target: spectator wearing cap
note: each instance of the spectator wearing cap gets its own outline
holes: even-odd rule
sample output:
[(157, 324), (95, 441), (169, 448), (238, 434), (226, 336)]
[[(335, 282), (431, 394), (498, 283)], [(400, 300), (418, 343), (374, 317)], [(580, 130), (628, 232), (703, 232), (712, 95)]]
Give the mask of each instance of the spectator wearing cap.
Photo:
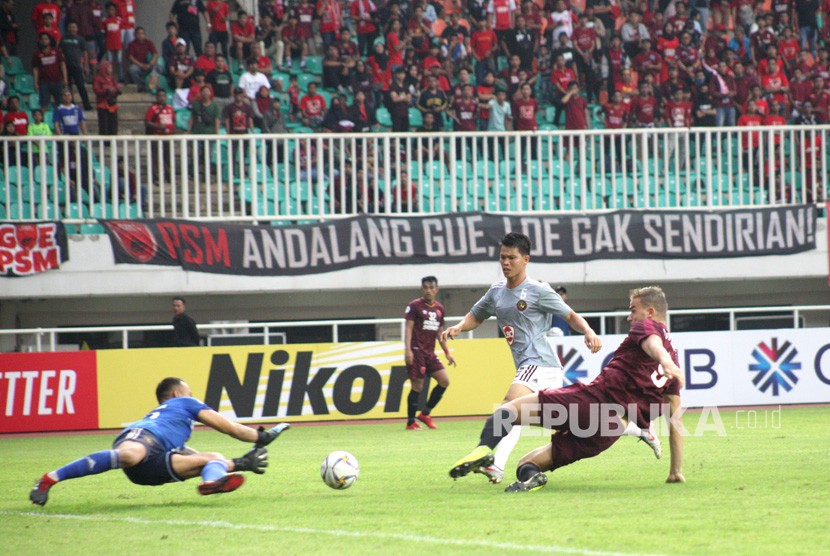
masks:
[(268, 77), (259, 70), (258, 61), (253, 58), (249, 58), (246, 63), (247, 69), (239, 78), (238, 87), (242, 88), (248, 98), (253, 101), (261, 87), (266, 87), (270, 90), (271, 86)]
[(195, 63), (193, 58), (188, 53), (188, 49), (186, 40), (182, 38), (178, 38), (176, 44), (176, 56), (172, 59), (167, 61), (170, 88), (179, 89), (189, 87), (189, 82), (192, 75), (195, 70)]
[(180, 36), (186, 40), (188, 44), (192, 44), (196, 56), (202, 55), (202, 40), (199, 16), (201, 14), (205, 21), (207, 28), (211, 30), (211, 23), (204, 4), (202, 0), (174, 0), (170, 10), (170, 21), (177, 21)]

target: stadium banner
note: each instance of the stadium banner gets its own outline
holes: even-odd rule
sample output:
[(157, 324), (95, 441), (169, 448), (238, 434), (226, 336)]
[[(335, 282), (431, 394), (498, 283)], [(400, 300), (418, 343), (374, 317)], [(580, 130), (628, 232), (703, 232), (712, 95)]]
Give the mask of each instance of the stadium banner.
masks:
[(98, 418), (98, 384), (96, 370), (96, 353), (91, 350), (77, 352), (21, 353), (0, 354), (0, 433), (97, 429), (99, 425)]
[(69, 259), (67, 236), (64, 225), (58, 221), (53, 222), (19, 223), (0, 222), (0, 277), (18, 277), (27, 276), (59, 268), (61, 264)]
[(102, 222), (110, 238), (116, 263), (178, 266), (189, 271), (258, 276), (299, 275), (332, 271), (364, 265), (423, 264), (439, 259), (445, 264), (494, 260), (497, 256), (497, 245), (505, 233), (518, 230), (531, 237), (535, 262), (578, 262), (599, 259), (665, 259), (742, 257), (791, 254), (815, 249), (817, 208), (813, 205), (716, 211), (624, 211), (587, 215), (570, 214), (530, 216), (465, 213), (427, 217), (361, 216), (329, 222), (292, 226), (266, 226), (195, 222), (179, 220), (111, 220)]
[[(38, 354), (0, 354), (0, 432), (21, 432), (120, 428), (142, 417), (157, 404), (153, 393), (158, 381), (174, 375), (188, 381), (195, 395), (231, 419), (252, 423), (283, 420), (291, 422), (405, 418), (408, 385), (401, 342), (357, 342), (353, 343), (116, 350)], [(830, 328), (812, 328), (716, 332), (674, 333), (673, 338), (687, 384), (681, 395), (685, 407), (768, 406), (830, 402)], [(487, 415), (500, 403), (511, 382), (515, 371), (508, 347), (503, 339), (454, 340), (450, 345), (459, 366), (449, 368), (451, 384), (435, 413), (436, 417)], [(563, 363), (566, 385), (594, 380), (626, 335), (603, 335), (603, 349), (592, 355), (578, 336), (548, 338)]]

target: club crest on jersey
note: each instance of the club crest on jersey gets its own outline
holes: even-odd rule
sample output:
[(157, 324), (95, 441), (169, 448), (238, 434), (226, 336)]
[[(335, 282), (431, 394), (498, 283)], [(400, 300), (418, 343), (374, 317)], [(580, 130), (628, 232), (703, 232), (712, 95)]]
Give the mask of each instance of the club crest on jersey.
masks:
[(527, 309), (527, 302), (523, 299), (521, 299), (517, 302), (516, 307), (518, 311), (522, 312)]
[(503, 328), (503, 333), (508, 344), (512, 345), (513, 342), (515, 337), (515, 332), (513, 328), (513, 327), (508, 325)]

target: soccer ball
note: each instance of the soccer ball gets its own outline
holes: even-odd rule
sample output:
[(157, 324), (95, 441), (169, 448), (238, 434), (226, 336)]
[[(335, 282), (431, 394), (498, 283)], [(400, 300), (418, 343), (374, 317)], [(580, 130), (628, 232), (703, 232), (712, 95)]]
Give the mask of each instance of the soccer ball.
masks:
[(358, 460), (351, 454), (344, 451), (334, 451), (327, 456), (322, 463), (321, 468), (321, 475), (324, 482), (330, 487), (334, 489), (344, 489), (348, 488), (354, 484), (358, 477), (359, 471)]

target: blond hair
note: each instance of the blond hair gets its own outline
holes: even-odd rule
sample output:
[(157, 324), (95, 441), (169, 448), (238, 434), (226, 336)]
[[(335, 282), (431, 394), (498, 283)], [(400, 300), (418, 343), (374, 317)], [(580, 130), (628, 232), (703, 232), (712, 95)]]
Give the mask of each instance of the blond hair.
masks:
[(668, 310), (668, 304), (663, 290), (658, 286), (649, 286), (630, 290), (629, 295), (631, 299), (639, 299), (643, 306), (653, 308), (659, 316), (664, 317)]

